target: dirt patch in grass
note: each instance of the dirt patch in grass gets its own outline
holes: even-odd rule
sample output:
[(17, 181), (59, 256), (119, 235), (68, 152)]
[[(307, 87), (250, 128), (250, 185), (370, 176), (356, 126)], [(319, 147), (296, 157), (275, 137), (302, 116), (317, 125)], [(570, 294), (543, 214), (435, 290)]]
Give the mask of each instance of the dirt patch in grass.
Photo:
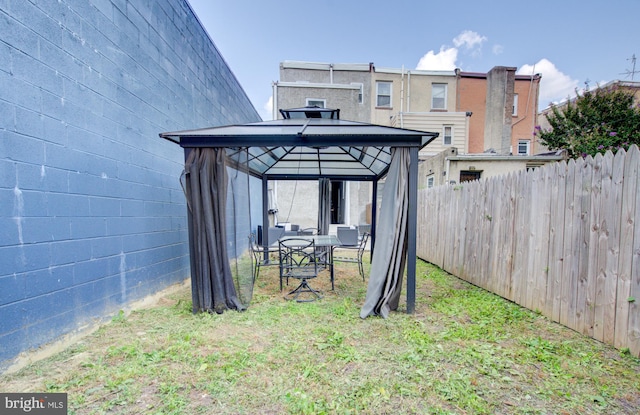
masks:
[(387, 319), (374, 318), (360, 319), (358, 314), (367, 290), (354, 264), (339, 264), (336, 273), (336, 290), (331, 292), (328, 272), (310, 283), (323, 291), (324, 299), (306, 304), (283, 300), (276, 267), (263, 269), (255, 287), (253, 303), (245, 312), (227, 312), (221, 315), (191, 314), (190, 287), (168, 295), (152, 307), (120, 315), (94, 333), (53, 356), (0, 379), (0, 390), (7, 392), (68, 392), (71, 414), (115, 413), (216, 414), (260, 413), (265, 414), (397, 414), (636, 414), (640, 412), (640, 361), (455, 278), (421, 261), (418, 265), (416, 314), (394, 313)]

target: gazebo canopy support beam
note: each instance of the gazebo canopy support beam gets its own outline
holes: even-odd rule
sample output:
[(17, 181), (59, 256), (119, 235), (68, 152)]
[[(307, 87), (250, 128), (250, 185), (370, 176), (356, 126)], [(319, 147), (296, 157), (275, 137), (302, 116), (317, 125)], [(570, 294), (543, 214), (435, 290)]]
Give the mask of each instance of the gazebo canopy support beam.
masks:
[(413, 314), (415, 310), (416, 291), (416, 264), (417, 256), (416, 252), (417, 224), (417, 203), (418, 159), (418, 149), (414, 147), (410, 149), (410, 160), (408, 184), (409, 188), (408, 213), (408, 221), (407, 270), (407, 287), (406, 291), (407, 311), (408, 314)]

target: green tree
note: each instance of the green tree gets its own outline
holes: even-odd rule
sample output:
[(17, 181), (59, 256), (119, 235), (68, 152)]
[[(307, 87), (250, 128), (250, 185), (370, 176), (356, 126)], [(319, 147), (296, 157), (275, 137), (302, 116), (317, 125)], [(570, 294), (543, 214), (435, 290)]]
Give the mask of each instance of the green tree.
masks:
[(615, 87), (599, 88), (594, 91), (587, 91), (566, 105), (552, 107), (552, 112), (545, 115), (552, 129), (543, 130), (538, 126), (533, 134), (539, 136), (541, 142), (551, 150), (566, 149), (571, 157), (587, 156), (605, 152), (610, 149), (614, 152), (621, 148), (627, 149), (631, 144), (640, 144), (640, 105), (634, 105), (634, 96), (632, 92)]

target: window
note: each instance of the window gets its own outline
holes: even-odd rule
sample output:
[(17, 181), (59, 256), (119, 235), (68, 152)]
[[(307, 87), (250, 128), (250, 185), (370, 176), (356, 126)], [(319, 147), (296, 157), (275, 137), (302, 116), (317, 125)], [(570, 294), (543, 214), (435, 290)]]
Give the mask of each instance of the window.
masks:
[(443, 128), (443, 145), (452, 145), (453, 137), (452, 138), (453, 132), (453, 127), (449, 125), (450, 126), (446, 125)]
[(446, 109), (447, 91), (447, 84), (441, 84), (433, 83), (432, 86), (432, 106), (431, 104), (432, 109), (442, 110)]
[(376, 96), (377, 94), (376, 103), (376, 107), (386, 107), (391, 108), (392, 82), (376, 82)]
[(363, 84), (361, 83), (352, 83), (352, 85), (357, 85), (359, 88), (358, 99), (358, 103), (361, 104), (363, 103)]
[(479, 180), (481, 177), (481, 171), (460, 171), (460, 183), (468, 181)]
[(514, 94), (513, 108), (512, 115), (513, 116), (517, 116), (518, 110), (518, 94)]
[(530, 153), (530, 140), (519, 140), (518, 143), (518, 155), (529, 155)]
[(531, 171), (535, 169), (543, 166), (545, 164), (542, 162), (528, 162), (530, 163), (526, 163), (526, 171)]
[(325, 99), (321, 99), (307, 98), (306, 101), (306, 106), (316, 106), (320, 108), (326, 108), (326, 101)]
[(432, 174), (427, 177), (427, 188), (432, 188), (434, 185), (434, 175)]

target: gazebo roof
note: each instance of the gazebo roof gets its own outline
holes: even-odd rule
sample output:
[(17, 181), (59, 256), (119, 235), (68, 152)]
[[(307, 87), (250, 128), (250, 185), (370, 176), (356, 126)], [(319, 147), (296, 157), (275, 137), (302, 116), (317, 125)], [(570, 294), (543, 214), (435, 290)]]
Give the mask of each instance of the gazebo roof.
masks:
[[(410, 130), (336, 119), (312, 118), (294, 118), (271, 121), (162, 133), (161, 137), (175, 142), (184, 148), (209, 147), (225, 147), (230, 161), (242, 169), (246, 168), (251, 175), (269, 179), (317, 179), (321, 177), (344, 180), (377, 180), (385, 175), (391, 162), (391, 147), (416, 147), (420, 149), (437, 137), (438, 133)], [(244, 148), (248, 148), (249, 155), (246, 161)]]

